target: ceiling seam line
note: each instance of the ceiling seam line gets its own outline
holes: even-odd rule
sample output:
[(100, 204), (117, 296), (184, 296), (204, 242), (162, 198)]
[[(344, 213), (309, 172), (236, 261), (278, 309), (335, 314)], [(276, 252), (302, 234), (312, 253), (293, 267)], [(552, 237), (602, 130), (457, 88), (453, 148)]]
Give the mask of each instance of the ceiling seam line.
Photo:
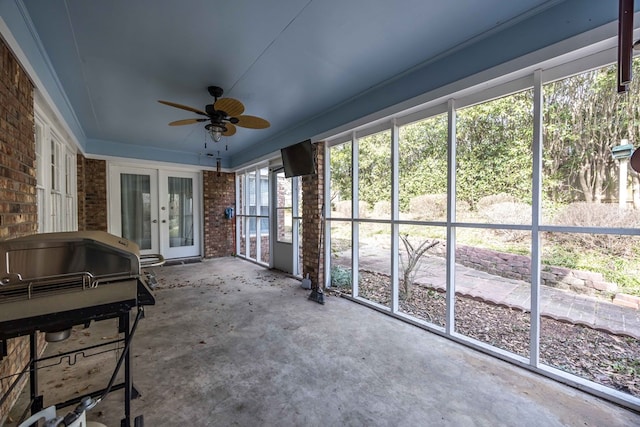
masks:
[(293, 17), (290, 21), (278, 34), (263, 50), (256, 58), (247, 68), (245, 71), (233, 84), (229, 90), (230, 93), (235, 86), (239, 83), (254, 66), (259, 60), (270, 48), (280, 37), (291, 25), (308, 7), (314, 0), (309, 0), (305, 6)]
[(69, 9), (68, 4), (68, 0), (65, 0), (64, 2), (66, 13), (70, 28), (75, 50), (80, 64), (80, 68), (82, 75), (84, 86), (88, 96), (89, 103), (91, 107), (91, 111), (99, 131), (102, 131), (101, 127), (95, 108), (91, 92), (89, 88), (84, 67), (82, 64), (82, 60), (76, 36), (71, 18)]

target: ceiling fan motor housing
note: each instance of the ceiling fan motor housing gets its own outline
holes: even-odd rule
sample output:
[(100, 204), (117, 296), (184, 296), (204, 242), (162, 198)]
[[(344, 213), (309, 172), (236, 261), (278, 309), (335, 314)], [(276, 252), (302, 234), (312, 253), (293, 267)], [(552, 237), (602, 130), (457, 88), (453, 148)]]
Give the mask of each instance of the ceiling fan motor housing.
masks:
[(220, 112), (216, 111), (213, 104), (208, 104), (205, 106), (205, 110), (208, 116), (213, 116), (219, 113)]
[(222, 88), (217, 86), (209, 86), (208, 89), (209, 94), (215, 98), (217, 99), (218, 98), (222, 96), (224, 92)]

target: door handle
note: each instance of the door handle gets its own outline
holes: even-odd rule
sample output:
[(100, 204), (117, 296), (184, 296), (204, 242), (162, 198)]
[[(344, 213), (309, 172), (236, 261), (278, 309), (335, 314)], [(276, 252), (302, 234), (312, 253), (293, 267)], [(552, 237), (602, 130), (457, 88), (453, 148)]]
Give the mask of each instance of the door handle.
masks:
[(155, 223), (159, 222), (155, 219), (151, 221), (153, 222), (151, 223)]
[(165, 223), (166, 223), (166, 220), (163, 220), (160, 222)]

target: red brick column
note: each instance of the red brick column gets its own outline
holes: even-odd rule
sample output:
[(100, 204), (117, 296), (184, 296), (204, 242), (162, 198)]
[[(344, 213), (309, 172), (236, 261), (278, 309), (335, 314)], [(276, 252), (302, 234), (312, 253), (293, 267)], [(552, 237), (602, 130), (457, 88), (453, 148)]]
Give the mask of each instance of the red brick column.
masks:
[[(204, 258), (231, 256), (235, 253), (235, 227), (236, 223), (235, 200), (235, 173), (219, 173), (215, 171), (205, 171), (203, 177), (204, 225)], [(227, 207), (234, 207), (234, 215), (233, 219), (226, 219), (224, 213)]]
[[(37, 203), (36, 188), (33, 98), (33, 86), (29, 78), (9, 49), (0, 38), (0, 240), (37, 233)], [(9, 340), (7, 344), (8, 354), (0, 363), (0, 378), (19, 372), (28, 360), (28, 336)], [(9, 409), (14, 403), (21, 388), (19, 386), (0, 409), (0, 425), (4, 425)], [(0, 396), (5, 393), (11, 381), (3, 380), (0, 384)]]
[(77, 174), (78, 198), (78, 229), (83, 231), (88, 230), (108, 231), (107, 213), (108, 209), (107, 200), (107, 174), (106, 161), (102, 160), (88, 159), (78, 153), (77, 160), (78, 167)]
[(77, 153), (76, 157), (77, 169), (76, 173), (77, 175), (77, 218), (78, 230), (82, 231), (86, 231), (86, 218), (87, 218), (85, 202), (86, 196), (86, 163), (87, 159), (80, 153)]
[(324, 289), (324, 240), (321, 236), (321, 216), (324, 198), (324, 142), (315, 144), (317, 165), (317, 174), (302, 177), (302, 194), (303, 260), (303, 276), (304, 278), (308, 273), (314, 287), (319, 283)]

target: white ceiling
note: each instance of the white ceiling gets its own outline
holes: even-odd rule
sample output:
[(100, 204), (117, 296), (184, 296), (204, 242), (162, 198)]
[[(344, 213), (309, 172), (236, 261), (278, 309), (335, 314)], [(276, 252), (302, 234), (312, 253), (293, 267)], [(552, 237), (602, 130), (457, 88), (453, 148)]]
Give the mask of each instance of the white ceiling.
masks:
[[(196, 164), (204, 151), (223, 157), (224, 164), (231, 167), (331, 129), (449, 82), (617, 18), (618, 0), (392, 0), (118, 0), (100, 1), (78, 0), (14, 0), (40, 43), (72, 112), (67, 119), (78, 121), (79, 139), (87, 154), (141, 157)], [(272, 125), (266, 130), (238, 129), (237, 134), (216, 144), (207, 141), (203, 123), (169, 128), (170, 121), (197, 117), (186, 111), (159, 104), (156, 100), (166, 100), (202, 109), (213, 100), (205, 89), (212, 84), (223, 87), (227, 96), (240, 100), (246, 107), (245, 114), (265, 117)], [(445, 67), (448, 53), (464, 52), (465, 64), (454, 69)], [(435, 71), (427, 81), (414, 72), (431, 67)], [(11, 16), (7, 25), (12, 28)]]

